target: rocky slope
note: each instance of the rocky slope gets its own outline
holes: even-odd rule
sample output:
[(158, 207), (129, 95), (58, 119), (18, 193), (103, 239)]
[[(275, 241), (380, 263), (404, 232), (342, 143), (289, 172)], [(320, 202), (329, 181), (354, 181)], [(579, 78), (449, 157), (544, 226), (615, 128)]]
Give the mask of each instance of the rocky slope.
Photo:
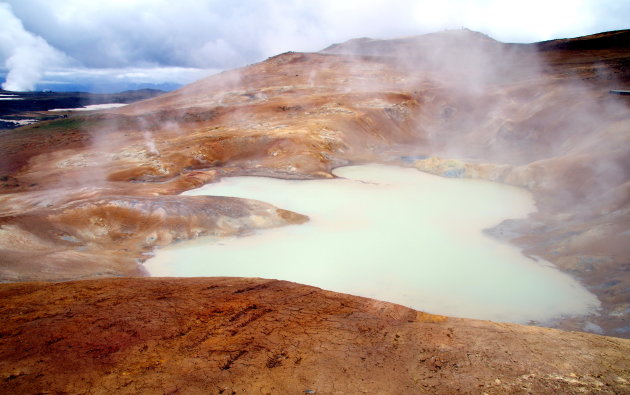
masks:
[[(260, 202), (226, 197), (188, 196), (184, 197), (102, 197), (71, 202), (56, 209), (42, 209), (6, 218), (0, 236), (5, 246), (3, 253), (5, 264), (4, 280), (17, 281), (26, 277), (32, 279), (74, 279), (83, 277), (143, 274), (135, 256), (151, 256), (154, 247), (205, 235), (220, 236), (242, 235), (260, 229), (306, 222), (308, 217)], [(45, 257), (45, 265), (32, 258), (34, 254)]]
[(531, 393), (587, 393), (618, 394), (630, 392), (630, 340), (532, 327), (450, 318), (422, 313), (393, 304), (324, 291), (311, 287), (279, 281), (256, 279), (197, 278), (193, 279), (111, 279), (51, 284), (23, 283), (1, 285), (0, 390), (4, 393), (73, 393), (300, 394), (444, 394), (477, 393), (500, 394)]

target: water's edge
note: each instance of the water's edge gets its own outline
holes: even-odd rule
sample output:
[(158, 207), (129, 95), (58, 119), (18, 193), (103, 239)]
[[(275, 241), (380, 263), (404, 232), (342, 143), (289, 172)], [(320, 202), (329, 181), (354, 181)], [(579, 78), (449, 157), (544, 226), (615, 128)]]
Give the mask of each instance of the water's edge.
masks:
[[(249, 237), (223, 239), (208, 246), (206, 238), (180, 243), (159, 250), (143, 265), (152, 276), (233, 276), (277, 278), (397, 303), (433, 313), (520, 323), (545, 322), (566, 315), (582, 315), (594, 312), (599, 306), (597, 299), (572, 278), (545, 261), (536, 262), (524, 256), (519, 248), (483, 232), (507, 218), (523, 217), (535, 210), (530, 193), (517, 188), (482, 180), (448, 179), (423, 173), (414, 169), (381, 165), (339, 167), (334, 173), (338, 178), (326, 180), (292, 181), (259, 177), (232, 177), (183, 194), (216, 194), (256, 199), (311, 216), (312, 220), (305, 225), (268, 230)], [(332, 185), (342, 190), (345, 195), (330, 198)], [(513, 262), (510, 270), (489, 261)], [(367, 230), (371, 223), (385, 228), (385, 232)], [(383, 188), (394, 190), (397, 198), (382, 193)], [(475, 246), (481, 246), (494, 252), (480, 252)], [(474, 246), (473, 250), (462, 251), (462, 245)], [(426, 228), (414, 226), (421, 218)], [(460, 219), (467, 213), (476, 214), (464, 220)], [(445, 195), (434, 196), (441, 187)], [(317, 270), (302, 272), (311, 265)], [(367, 269), (372, 270), (371, 278), (366, 277)], [(392, 237), (395, 228), (399, 233)], [(413, 251), (405, 250), (415, 245)]]

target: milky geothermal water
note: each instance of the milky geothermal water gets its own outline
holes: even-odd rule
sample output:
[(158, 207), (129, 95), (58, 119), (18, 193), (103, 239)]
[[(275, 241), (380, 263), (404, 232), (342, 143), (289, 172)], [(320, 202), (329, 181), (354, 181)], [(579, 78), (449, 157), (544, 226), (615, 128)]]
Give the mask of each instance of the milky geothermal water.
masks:
[(571, 277), (558, 271), (547, 262), (526, 257), (516, 247), (497, 241), (482, 233), (482, 229), (497, 225), (502, 219), (523, 217), (535, 209), (530, 194), (524, 190), (484, 181), (442, 178), (407, 168), (377, 165), (339, 167), (334, 173), (342, 179), (297, 181), (258, 177), (234, 177), (190, 191), (184, 194), (233, 196), (259, 200), (310, 216), (309, 223), (261, 231), (250, 236), (223, 238), (207, 237), (180, 243), (162, 249), (144, 264), (152, 276), (232, 276), (274, 278), (312, 285), (330, 290), (394, 302), (432, 313), (510, 322), (547, 321), (565, 315), (581, 315), (596, 310), (599, 301)]

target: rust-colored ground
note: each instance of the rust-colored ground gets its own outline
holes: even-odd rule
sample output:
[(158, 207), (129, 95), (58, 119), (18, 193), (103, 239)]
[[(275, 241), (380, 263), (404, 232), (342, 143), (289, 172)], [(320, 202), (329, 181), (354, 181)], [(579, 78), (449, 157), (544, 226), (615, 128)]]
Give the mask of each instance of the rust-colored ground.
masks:
[(259, 279), (201, 278), (193, 279), (111, 279), (51, 284), (37, 283), (7, 284), (0, 286), (2, 305), (0, 312), (0, 390), (4, 393), (61, 393), (302, 394), (446, 394), (471, 393), (507, 394), (524, 393), (589, 393), (618, 394), (630, 392), (630, 341), (580, 333), (429, 315), (392, 304), (330, 292), (292, 283)]

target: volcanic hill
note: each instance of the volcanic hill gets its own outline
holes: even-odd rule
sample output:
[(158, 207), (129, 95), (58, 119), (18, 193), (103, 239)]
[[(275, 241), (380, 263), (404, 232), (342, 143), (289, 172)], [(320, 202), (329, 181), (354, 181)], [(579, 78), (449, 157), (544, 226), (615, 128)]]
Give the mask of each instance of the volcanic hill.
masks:
[[(549, 329), (434, 316), (395, 305), (284, 282), (255, 279), (110, 279), (143, 276), (141, 263), (154, 248), (201, 235), (231, 235), (308, 220), (305, 216), (260, 202), (234, 198), (178, 196), (180, 192), (234, 175), (260, 175), (291, 179), (332, 178), (331, 169), (347, 164), (378, 163), (401, 165), (444, 176), (485, 179), (526, 188), (533, 193), (538, 211), (526, 219), (505, 221), (487, 232), (521, 247), (525, 254), (543, 257), (580, 281), (602, 301), (602, 310), (588, 321), (608, 336), (630, 337), (630, 97), (609, 94), (609, 90), (630, 88), (630, 30), (531, 44), (504, 44), (474, 31), (456, 30), (394, 40), (356, 39), (313, 53), (285, 53), (244, 68), (223, 72), (170, 93), (115, 109), (35, 124), (0, 133), (0, 261), (1, 295), (0, 388), (7, 392), (317, 393), (450, 393), (587, 392), (620, 393), (630, 391), (630, 340)], [(564, 320), (557, 325), (563, 329), (586, 330), (583, 320)]]

